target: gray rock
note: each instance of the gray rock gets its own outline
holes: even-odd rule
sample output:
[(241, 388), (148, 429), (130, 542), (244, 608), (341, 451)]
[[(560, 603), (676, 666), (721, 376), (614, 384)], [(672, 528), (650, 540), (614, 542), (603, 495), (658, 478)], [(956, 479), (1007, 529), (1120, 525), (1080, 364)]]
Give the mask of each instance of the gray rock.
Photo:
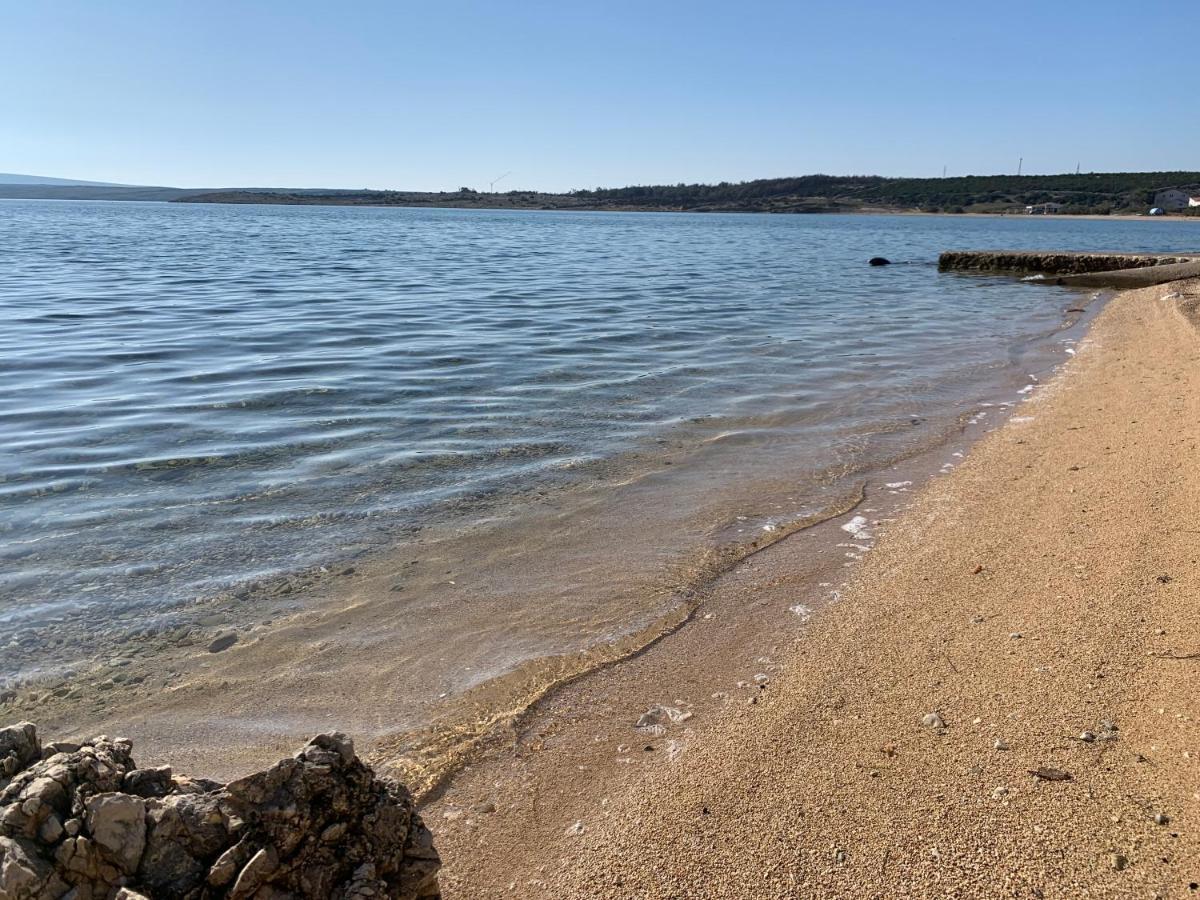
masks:
[(238, 642), (238, 635), (230, 633), (219, 636), (208, 645), (208, 652), (213, 653), (218, 653), (228, 649)]
[(126, 774), (123, 781), (125, 791), (144, 798), (165, 796), (171, 789), (173, 783), (172, 778), (172, 770), (170, 765), (156, 768), (136, 769)]
[(108, 851), (107, 855), (115, 861), (127, 875), (136, 871), (145, 847), (146, 837), (146, 815), (145, 802), (141, 797), (120, 793), (106, 793), (87, 798), (85, 825), (93, 840), (98, 846)]
[(945, 722), (939, 712), (933, 711), (923, 716), (921, 724), (925, 727), (939, 729), (947, 727)]
[(293, 757), (228, 785), (173, 775), (169, 768), (139, 769), (132, 758), (130, 741), (99, 736), (67, 752), (39, 753), (35, 728), (4, 729), (15, 771), (0, 791), (0, 897), (4, 900), (99, 900), (105, 898), (184, 900), (239, 898), (306, 900), (360, 897), (430, 900), (438, 896), (439, 857), (405, 787), (379, 778), (356, 757), (352, 740), (340, 733), (319, 735)]
[(8, 900), (39, 900), (44, 896), (58, 897), (69, 889), (67, 885), (55, 872), (53, 865), (41, 856), (36, 846), (27, 841), (11, 838), (0, 834), (0, 896)]
[(15, 725), (0, 729), (0, 789), (4, 788), (6, 780), (41, 756), (41, 749), (35, 726), (28, 722), (22, 722)]

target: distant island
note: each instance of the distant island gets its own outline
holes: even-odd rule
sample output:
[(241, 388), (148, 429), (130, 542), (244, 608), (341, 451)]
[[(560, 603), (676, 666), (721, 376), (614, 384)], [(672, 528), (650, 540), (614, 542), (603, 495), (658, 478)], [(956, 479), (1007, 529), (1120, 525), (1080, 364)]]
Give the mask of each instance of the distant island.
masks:
[(1146, 214), (1152, 207), (1163, 206), (1168, 214), (1200, 215), (1200, 205), (1188, 206), (1192, 197), (1200, 204), (1200, 172), (1151, 172), (1042, 175), (996, 175), (937, 178), (902, 178), (816, 175), (711, 184), (646, 185), (552, 193), (527, 190), (484, 192), (465, 187), (455, 191), (429, 192), (410, 191), (260, 188), (210, 189), (113, 185), (0, 175), (0, 198), (151, 200), (196, 203), (223, 203), (563, 210), (807, 213), (906, 212), (967, 213)]

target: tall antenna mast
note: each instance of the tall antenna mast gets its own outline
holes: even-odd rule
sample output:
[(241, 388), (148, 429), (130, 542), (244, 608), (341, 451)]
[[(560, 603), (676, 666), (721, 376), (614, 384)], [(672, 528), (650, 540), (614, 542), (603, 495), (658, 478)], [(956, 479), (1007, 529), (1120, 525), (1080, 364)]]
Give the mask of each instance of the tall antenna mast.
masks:
[(1019, 177), (1022, 173), (1023, 161), (1023, 157), (1022, 156), (1019, 160), (1018, 170), (1017, 174)]

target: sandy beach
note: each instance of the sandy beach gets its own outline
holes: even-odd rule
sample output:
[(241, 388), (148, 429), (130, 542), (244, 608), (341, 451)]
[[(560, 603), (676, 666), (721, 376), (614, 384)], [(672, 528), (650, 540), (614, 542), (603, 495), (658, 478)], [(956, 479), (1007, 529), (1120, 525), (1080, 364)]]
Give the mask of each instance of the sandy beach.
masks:
[(447, 897), (1194, 897), (1200, 877), (1200, 704), (1194, 688), (1200, 650), (1200, 613), (1196, 610), (1200, 489), (1195, 463), (1200, 430), (1200, 283), (1188, 282), (1121, 294), (1106, 306), (1072, 361), (945, 478), (936, 478), (897, 520), (866, 523), (879, 540), (838, 598), (798, 625), (796, 590), (823, 576), (803, 551), (807, 532), (757, 555), (714, 585), (701, 617), (634, 659), (560, 690), (425, 810), (447, 865), (441, 882)]

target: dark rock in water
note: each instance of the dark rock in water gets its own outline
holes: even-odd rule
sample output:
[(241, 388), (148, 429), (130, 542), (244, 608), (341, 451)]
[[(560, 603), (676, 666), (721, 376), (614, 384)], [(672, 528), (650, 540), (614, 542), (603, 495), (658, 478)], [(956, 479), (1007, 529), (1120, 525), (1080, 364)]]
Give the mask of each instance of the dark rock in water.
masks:
[(891, 261), (882, 257), (874, 257), (869, 260), (869, 265), (874, 266), (883, 266), (890, 265)]
[(34, 726), (26, 723), (0, 730), (0, 748), (9, 748), (4, 759), (18, 760), (15, 771), (0, 775), (0, 896), (8, 900), (57, 900), (62, 897), (191, 900), (223, 898), (322, 898), (393, 898), (397, 900), (435, 900), (440, 859), (406, 788), (378, 777), (356, 757), (351, 740), (339, 733), (319, 735), (292, 758), (227, 785), (172, 775), (169, 768), (139, 769), (133, 761), (130, 741), (102, 736), (83, 742), (76, 751), (45, 754), (39, 747)]

